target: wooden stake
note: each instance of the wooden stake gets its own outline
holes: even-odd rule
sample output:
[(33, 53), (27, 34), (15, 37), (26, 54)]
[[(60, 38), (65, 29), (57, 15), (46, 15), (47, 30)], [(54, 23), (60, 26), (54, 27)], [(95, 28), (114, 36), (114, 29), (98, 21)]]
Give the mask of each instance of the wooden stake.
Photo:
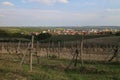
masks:
[(38, 54), (39, 46), (39, 42), (37, 40), (36, 50), (35, 55), (36, 53), (37, 62), (39, 65), (39, 58)]
[(58, 42), (58, 58), (60, 58), (60, 42)]
[(46, 50), (47, 54), (47, 58), (49, 58), (50, 46), (50, 42), (49, 42), (47, 47)]
[(32, 73), (32, 53), (33, 47), (34, 43), (33, 45), (34, 41), (34, 35), (32, 35), (31, 47), (30, 52), (30, 70)]
[(23, 52), (23, 56), (22, 59), (20, 63), (20, 68), (21, 68), (25, 58), (27, 54), (27, 52), (30, 47), (31, 41), (28, 45), (27, 49), (26, 49), (24, 54)]
[(81, 60), (81, 66), (83, 66), (83, 36), (82, 34), (81, 46), (80, 58)]

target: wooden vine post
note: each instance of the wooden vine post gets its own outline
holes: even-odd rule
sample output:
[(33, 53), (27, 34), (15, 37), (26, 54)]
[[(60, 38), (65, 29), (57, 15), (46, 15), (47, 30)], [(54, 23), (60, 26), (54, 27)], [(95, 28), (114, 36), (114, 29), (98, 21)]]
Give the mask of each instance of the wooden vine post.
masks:
[(33, 62), (32, 59), (33, 61), (32, 56), (32, 52), (34, 44), (34, 35), (32, 33), (32, 39), (31, 43), (30, 56), (30, 72), (32, 72), (32, 64)]
[(82, 67), (83, 65), (83, 36), (82, 34), (81, 46), (81, 49), (80, 52), (81, 50), (80, 54), (81, 64)]
[(17, 46), (16, 53), (19, 59), (21, 59), (20, 54), (21, 53), (20, 49), (21, 41), (19, 41)]
[(76, 46), (75, 55), (74, 66), (76, 67), (77, 66), (79, 53), (78, 41), (76, 41)]
[(60, 40), (58, 43), (58, 58), (60, 58), (60, 48), (61, 44), (60, 46)]

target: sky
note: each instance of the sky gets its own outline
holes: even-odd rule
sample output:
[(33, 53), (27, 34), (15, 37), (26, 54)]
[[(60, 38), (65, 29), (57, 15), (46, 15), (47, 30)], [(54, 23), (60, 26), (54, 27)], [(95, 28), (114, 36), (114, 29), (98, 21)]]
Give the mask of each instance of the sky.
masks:
[(120, 0), (0, 0), (0, 26), (120, 26)]

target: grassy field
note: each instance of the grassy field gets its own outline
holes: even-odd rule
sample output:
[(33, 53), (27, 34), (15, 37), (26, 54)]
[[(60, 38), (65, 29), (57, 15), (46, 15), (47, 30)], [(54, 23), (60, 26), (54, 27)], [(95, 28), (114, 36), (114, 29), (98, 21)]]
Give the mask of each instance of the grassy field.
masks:
[[(68, 68), (66, 67), (70, 64), (71, 60), (70, 61), (71, 57), (63, 59), (64, 58), (58, 59), (57, 57), (53, 56), (49, 59), (44, 56), (40, 57), (40, 61), (41, 62), (37, 63), (37, 60), (34, 56), (33, 65), (33, 71), (31, 72), (29, 71), (29, 67), (28, 58), (26, 58), (24, 63), (21, 68), (20, 65), (20, 63), (21, 59), (16, 55), (15, 54), (11, 54), (1, 53), (0, 56), (0, 80), (120, 80), (120, 62), (116, 63), (112, 62), (108, 63), (109, 62), (91, 61), (84, 61), (83, 67), (82, 65), (81, 67), (81, 63), (79, 60), (76, 67), (73, 66), (73, 64)], [(106, 47), (112, 46), (112, 44), (116, 45), (119, 43), (120, 37), (118, 36), (113, 37), (114, 36), (110, 35), (107, 35), (108, 36), (112, 36), (112, 37), (105, 37), (106, 35), (98, 36), (92, 35), (87, 35), (89, 36), (84, 36), (84, 44), (88, 44), (91, 48), (91, 42), (94, 47), (98, 46), (96, 47), (100, 48), (102, 44), (102, 47), (106, 45)], [(49, 39), (54, 42), (63, 41), (75, 41), (74, 45), (75, 43), (76, 45), (76, 40), (81, 40), (82, 36), (78, 35), (74, 36), (70, 35), (61, 35), (57, 36), (53, 36)], [(15, 31), (20, 32), (24, 30), (26, 31), (27, 28), (26, 28), (22, 30), (21, 28), (16, 29), (12, 28), (11, 30), (9, 29), (6, 30), (10, 30), (7, 32), (12, 32), (14, 33)], [(99, 51), (93, 51), (97, 54), (95, 58), (98, 60), (100, 56), (97, 53), (99, 53)], [(67, 46), (67, 45), (71, 47), (71, 42), (67, 42), (65, 46)], [(9, 47), (14, 46), (13, 48), (15, 49), (16, 47), (13, 45), (10, 46), (10, 45), (6, 47)], [(27, 45), (25, 48), (25, 46), (22, 48), (21, 48), (23, 52), (23, 48), (27, 49)], [(86, 54), (89, 58), (90, 58), (90, 55)], [(89, 54), (91, 53), (89, 52), (91, 51), (87, 50)], [(27, 30), (29, 31), (33, 30), (31, 29)], [(104, 38), (97, 38), (99, 37), (103, 37)], [(70, 51), (67, 52), (70, 53)], [(105, 58), (103, 57), (101, 57), (101, 58)], [(46, 42), (48, 42), (47, 40)], [(94, 45), (93, 43), (94, 41)], [(1, 44), (3, 44), (2, 42)], [(3, 47), (2, 45), (1, 47)], [(5, 44), (4, 45), (5, 47)]]
[(83, 66), (82, 67), (79, 60), (77, 67), (75, 67), (72, 65), (68, 68), (66, 70), (66, 68), (70, 62), (70, 60), (66, 59), (48, 59), (45, 57), (40, 57), (40, 61), (38, 64), (37, 62), (35, 58), (34, 57), (33, 66), (33, 70), (31, 73), (29, 70), (29, 66), (28, 62), (25, 62), (22, 67), (21, 69), (20, 66), (20, 60), (16, 57), (18, 56), (14, 55), (2, 54), (0, 57), (0, 80), (120, 80), (120, 63), (114, 63), (96, 62), (91, 62), (85, 61)]

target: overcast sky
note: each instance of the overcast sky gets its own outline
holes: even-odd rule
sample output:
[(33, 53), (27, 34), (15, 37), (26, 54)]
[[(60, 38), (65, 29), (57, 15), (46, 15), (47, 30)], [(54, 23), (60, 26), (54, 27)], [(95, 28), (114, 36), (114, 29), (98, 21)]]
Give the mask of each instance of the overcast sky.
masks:
[(102, 26), (106, 25), (109, 26), (120, 26), (120, 0), (0, 0), (0, 26), (95, 26)]

